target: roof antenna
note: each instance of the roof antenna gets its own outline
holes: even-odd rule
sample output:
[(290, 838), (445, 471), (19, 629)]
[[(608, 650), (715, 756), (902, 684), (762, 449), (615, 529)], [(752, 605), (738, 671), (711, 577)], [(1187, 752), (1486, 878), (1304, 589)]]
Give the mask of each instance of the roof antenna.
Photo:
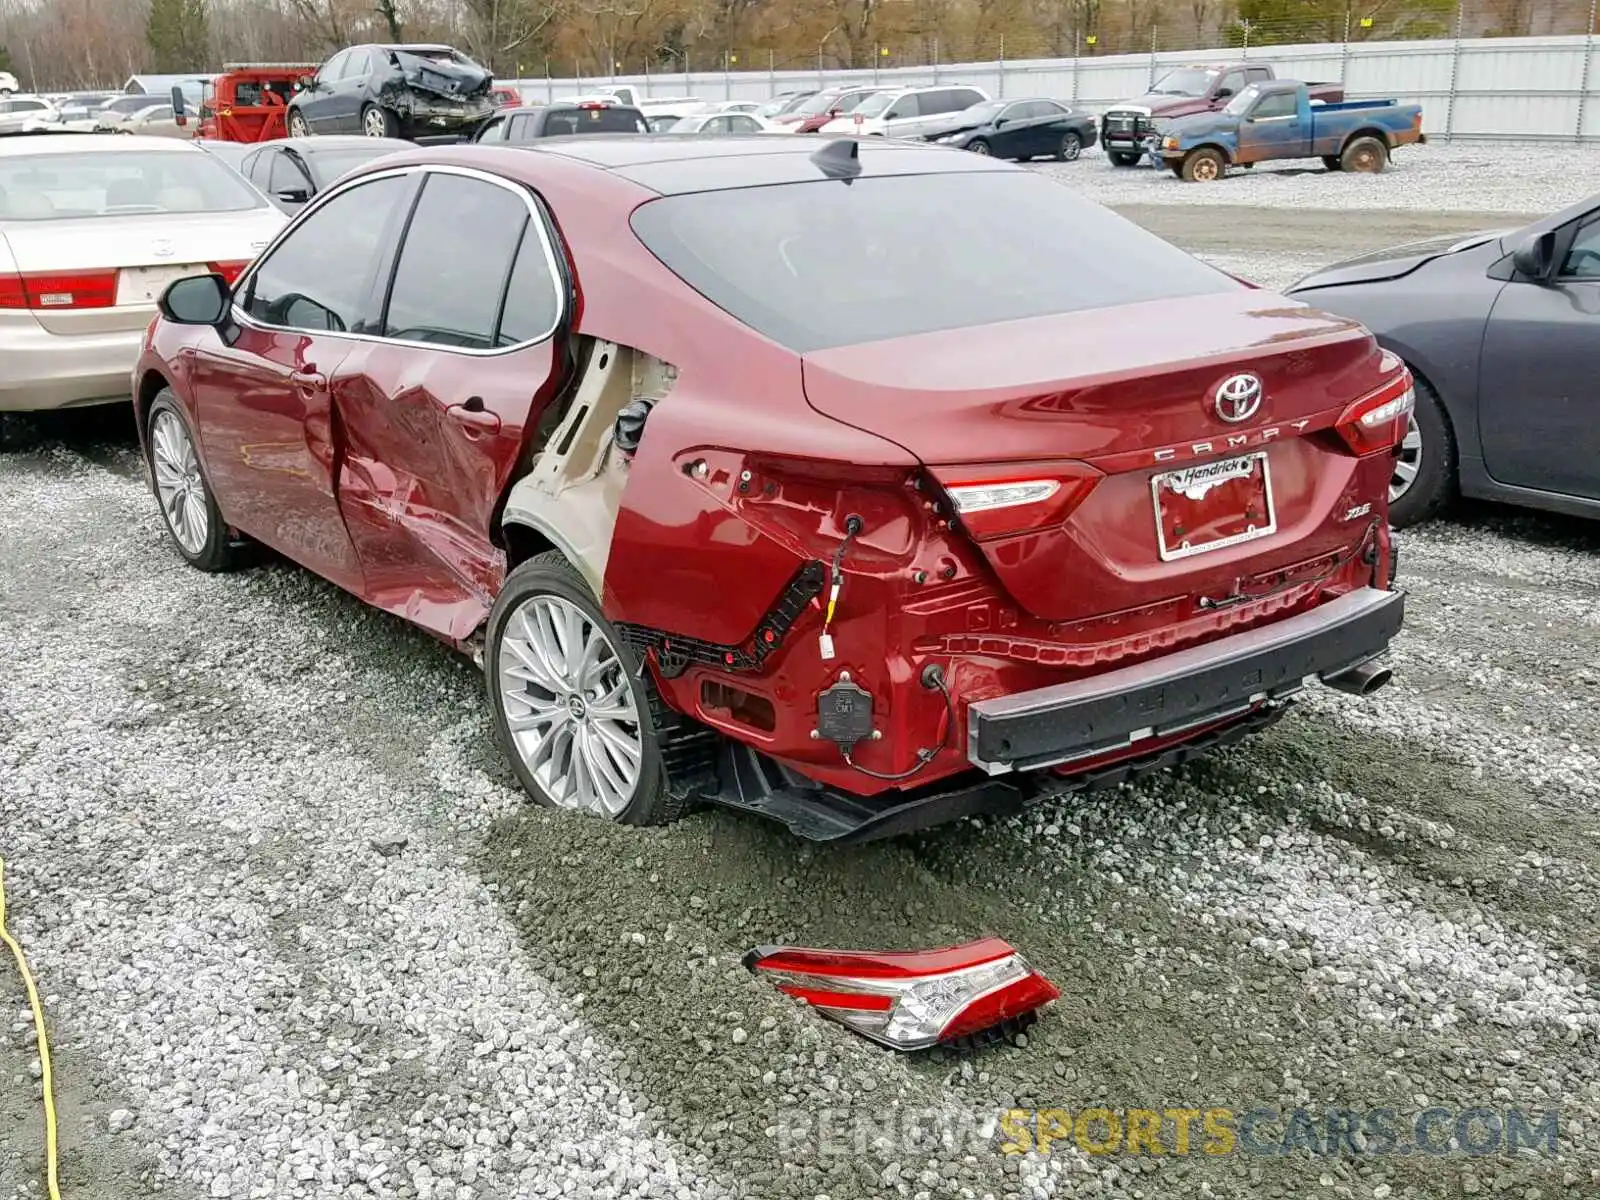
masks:
[(859, 140), (845, 137), (827, 143), (810, 156), (810, 160), (815, 164), (829, 177), (849, 181), (859, 175), (862, 169), (859, 156)]

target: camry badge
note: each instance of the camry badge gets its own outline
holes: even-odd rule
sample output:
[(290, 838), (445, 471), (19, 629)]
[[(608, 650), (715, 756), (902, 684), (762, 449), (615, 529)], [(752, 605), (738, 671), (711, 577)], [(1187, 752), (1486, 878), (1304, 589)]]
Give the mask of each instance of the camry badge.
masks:
[(1251, 419), (1260, 409), (1263, 393), (1262, 381), (1252, 373), (1232, 375), (1222, 381), (1216, 389), (1213, 402), (1216, 413), (1223, 421), (1236, 424)]
[(157, 257), (172, 257), (175, 249), (174, 244), (170, 239), (155, 239), (151, 244), (151, 252)]

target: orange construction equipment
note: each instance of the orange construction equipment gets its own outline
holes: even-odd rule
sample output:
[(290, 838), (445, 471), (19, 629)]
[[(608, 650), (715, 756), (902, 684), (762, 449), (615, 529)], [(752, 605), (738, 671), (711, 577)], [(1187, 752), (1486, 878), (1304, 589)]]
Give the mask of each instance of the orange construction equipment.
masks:
[(274, 63), (230, 63), (206, 90), (201, 105), (197, 137), (236, 142), (252, 143), (286, 136), (287, 103), (297, 89), (300, 80), (315, 73), (318, 64)]

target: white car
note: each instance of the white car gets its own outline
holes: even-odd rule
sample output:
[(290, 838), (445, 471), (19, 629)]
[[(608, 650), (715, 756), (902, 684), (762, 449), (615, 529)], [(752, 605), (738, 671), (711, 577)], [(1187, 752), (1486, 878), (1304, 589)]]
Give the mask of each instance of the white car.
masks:
[(39, 410), (126, 400), (142, 337), (155, 314), (157, 299), (172, 280), (215, 270), (231, 281), (286, 223), (287, 218), (222, 162), (193, 145), (172, 139), (63, 133), (0, 139), (0, 412)]
[(954, 114), (991, 98), (982, 88), (965, 85), (944, 85), (887, 90), (869, 95), (850, 112), (824, 125), (819, 132), (826, 134), (879, 135), (893, 137), (919, 137), (948, 123)]
[(34, 96), (11, 96), (0, 99), (0, 132), (30, 131), (42, 126), (60, 123), (61, 117), (57, 108), (50, 102), (42, 97)]
[(691, 114), (680, 118), (666, 128), (665, 132), (677, 134), (748, 134), (785, 132), (767, 120), (751, 113), (734, 111)]
[(12, 95), (20, 90), (18, 82), (14, 74), (8, 72), (0, 71), (0, 95)]

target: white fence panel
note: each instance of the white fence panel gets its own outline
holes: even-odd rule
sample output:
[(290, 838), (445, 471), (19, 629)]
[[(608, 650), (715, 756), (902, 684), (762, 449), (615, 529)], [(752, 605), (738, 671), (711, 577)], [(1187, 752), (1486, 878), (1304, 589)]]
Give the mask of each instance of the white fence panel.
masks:
[(1154, 77), (1176, 64), (1233, 62), (1242, 58), (1271, 62), (1280, 76), (1343, 83), (1350, 99), (1392, 98), (1423, 105), (1424, 128), (1431, 138), (1600, 139), (1600, 46), (1592, 36), (1309, 44), (1040, 60), (943, 64), (934, 66), (848, 71), (719, 71), (593, 79), (514, 79), (530, 102), (603, 90), (614, 82), (631, 84), (655, 95), (693, 95), (705, 100), (765, 98), (776, 91), (850, 84), (904, 86), (959, 82), (981, 87), (995, 97), (1054, 96), (1095, 110), (1142, 93)]

